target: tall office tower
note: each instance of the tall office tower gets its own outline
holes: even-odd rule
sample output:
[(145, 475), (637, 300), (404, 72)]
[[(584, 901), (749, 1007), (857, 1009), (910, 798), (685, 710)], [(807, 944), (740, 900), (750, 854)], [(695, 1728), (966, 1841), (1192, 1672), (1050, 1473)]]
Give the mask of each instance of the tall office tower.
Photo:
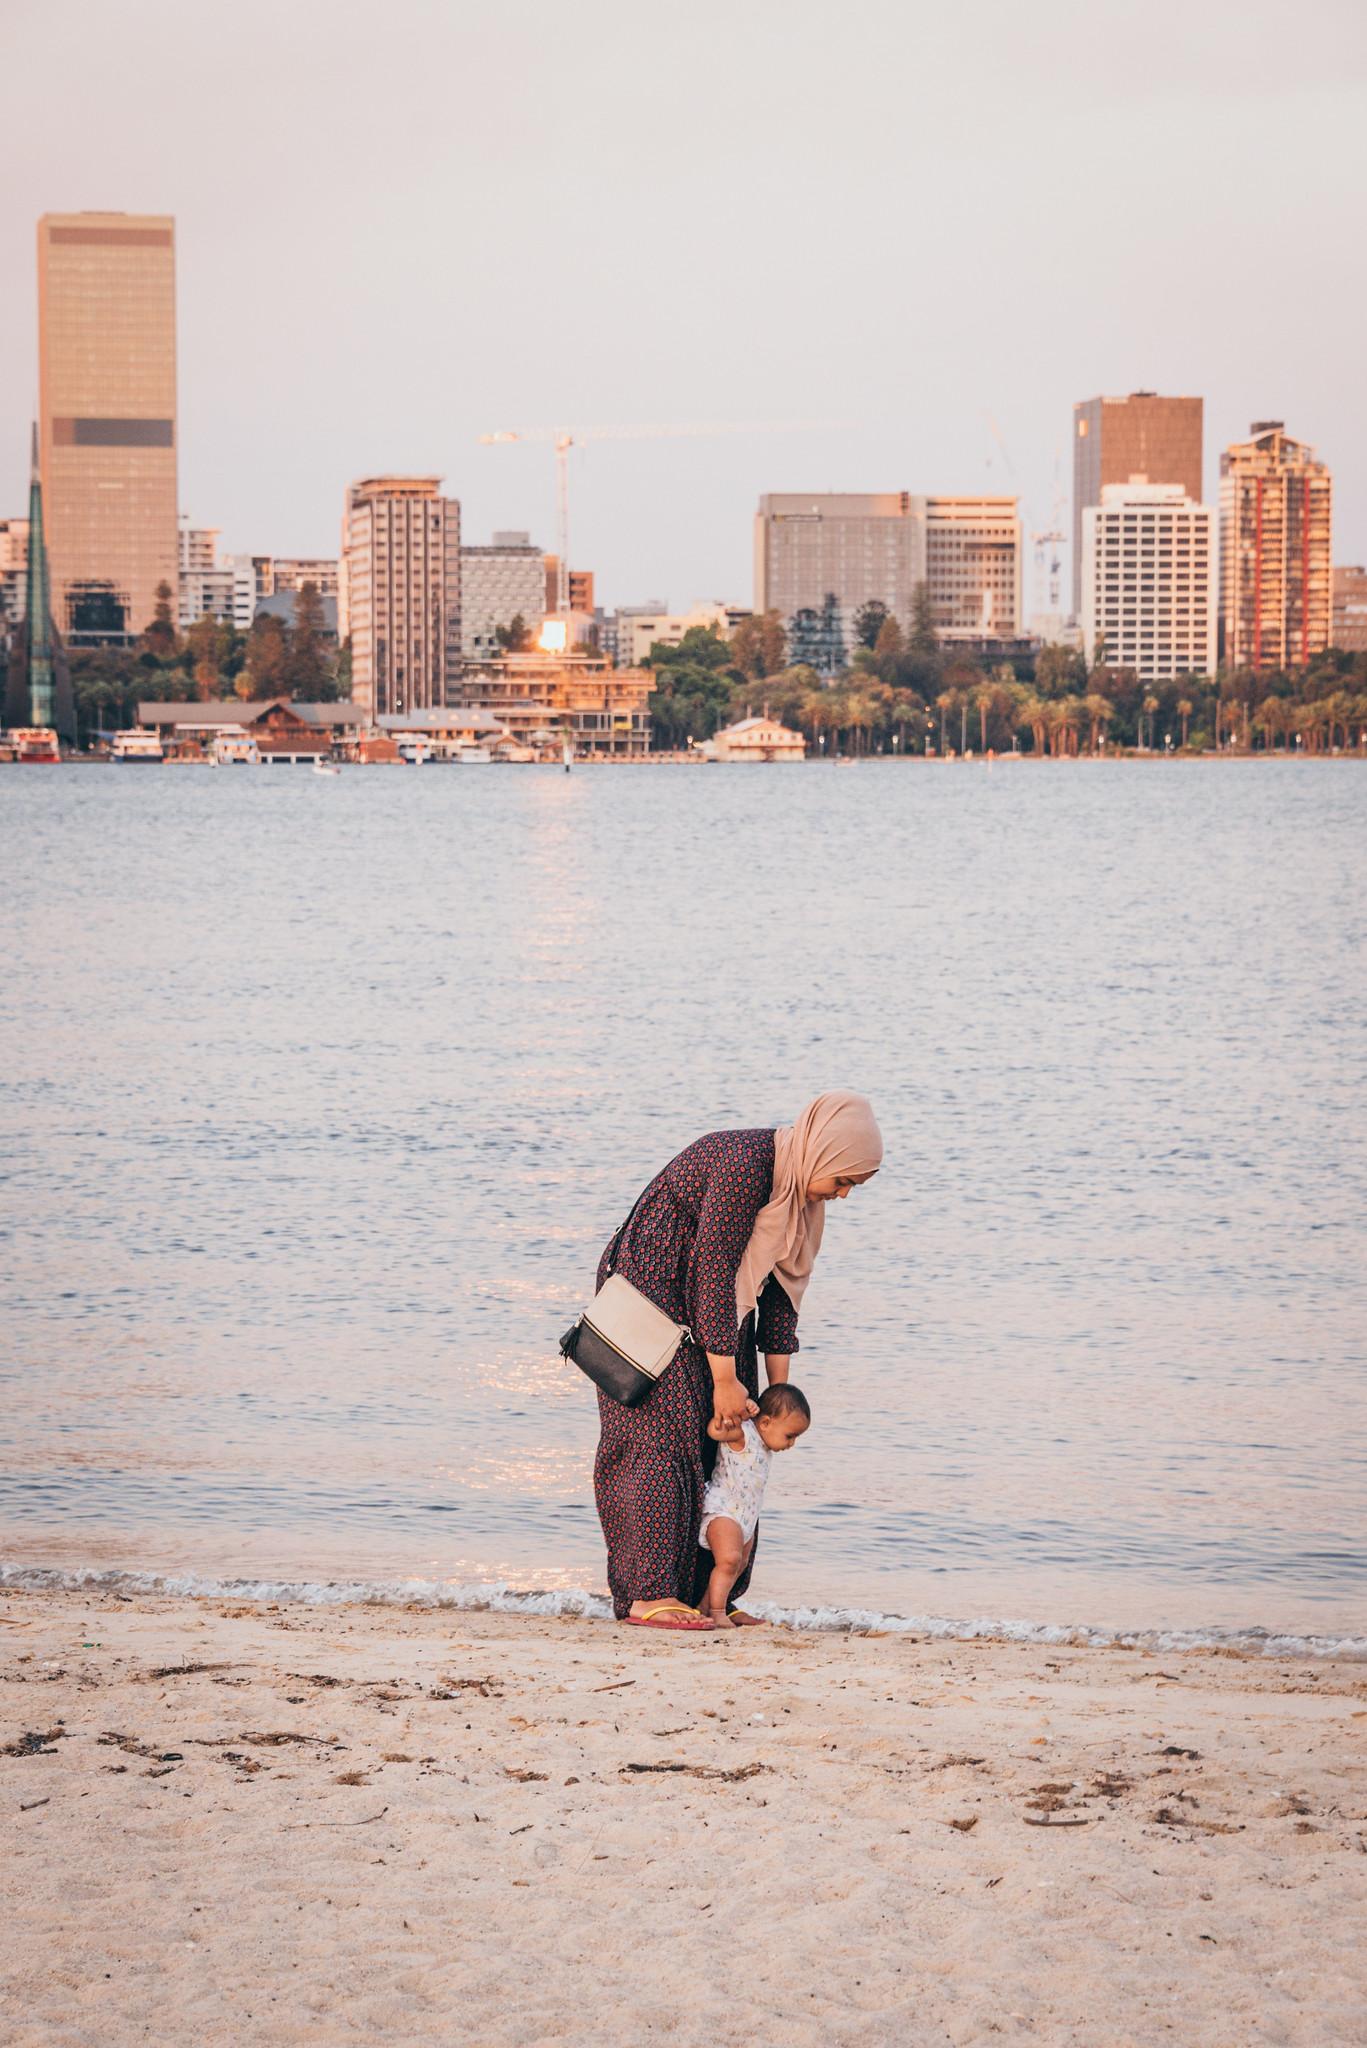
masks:
[(827, 599), (834, 598), (831, 636), (852, 647), (855, 615), (869, 601), (880, 601), (906, 627), (911, 623), (916, 586), (926, 579), (926, 502), (905, 492), (882, 493), (772, 494), (761, 497), (755, 524), (755, 611), (776, 611), (790, 631), (799, 612), (814, 620), (827, 612)]
[(1280, 421), (1253, 422), (1250, 441), (1231, 445), (1221, 456), (1220, 531), (1220, 654), (1226, 667), (1277, 670), (1300, 665), (1330, 643), (1332, 623), (1332, 481), (1327, 465), (1316, 460), (1312, 448), (1289, 437)]
[(1354, 653), (1367, 652), (1367, 567), (1343, 565), (1333, 568), (1333, 610), (1331, 643), (1335, 648)]
[(1108, 664), (1133, 670), (1143, 684), (1171, 681), (1184, 674), (1212, 675), (1217, 660), (1217, 589), (1214, 511), (1187, 498), (1179, 485), (1104, 485), (1101, 504), (1083, 509), (1083, 580), (1081, 618), (1084, 649), (1089, 656), (1101, 644)]
[(1016, 637), (1022, 628), (1022, 526), (1015, 497), (925, 497), (925, 574), (934, 622), (940, 639), (947, 642)]
[(342, 547), (343, 571), (339, 631), (352, 639), (352, 697), (369, 718), (427, 707), (443, 708), (456, 699), (447, 693), (460, 671), (460, 504), (440, 494), (440, 478), (388, 476), (361, 480), (347, 494)]
[(176, 352), (174, 226), (169, 216), (85, 213), (44, 215), (37, 228), (42, 480), (47, 518), (53, 617), (59, 632), (71, 643), (129, 642), (153, 619), (158, 584), (177, 585)]
[(1166, 397), (1143, 391), (1117, 398), (1098, 397), (1074, 406), (1073, 613), (1080, 612), (1082, 583), (1082, 514), (1088, 506), (1099, 505), (1104, 486), (1132, 482), (1181, 485), (1185, 497), (1200, 503), (1203, 493), (1203, 399), (1194, 397)]
[(541, 548), (533, 546), (527, 531), (496, 532), (490, 545), (461, 547), (461, 641), (464, 660), (483, 660), (499, 656), (498, 629), (509, 627), (519, 617), (528, 631), (529, 645), (536, 640), (545, 612), (546, 576)]

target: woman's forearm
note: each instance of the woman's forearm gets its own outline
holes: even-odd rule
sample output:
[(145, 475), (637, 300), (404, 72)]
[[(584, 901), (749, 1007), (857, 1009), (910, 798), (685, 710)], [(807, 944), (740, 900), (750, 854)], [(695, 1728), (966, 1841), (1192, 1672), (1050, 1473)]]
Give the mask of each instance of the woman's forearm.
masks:
[(773, 1385), (787, 1382), (789, 1377), (790, 1356), (765, 1354), (765, 1364), (768, 1384)]

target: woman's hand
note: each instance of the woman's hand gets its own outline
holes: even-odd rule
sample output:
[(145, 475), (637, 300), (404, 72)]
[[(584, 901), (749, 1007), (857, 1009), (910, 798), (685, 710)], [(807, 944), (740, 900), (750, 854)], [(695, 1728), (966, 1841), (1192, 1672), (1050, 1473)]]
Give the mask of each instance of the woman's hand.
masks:
[(734, 1360), (708, 1354), (714, 1385), (714, 1406), (713, 1421), (717, 1435), (723, 1440), (734, 1441), (740, 1434), (740, 1426), (744, 1420), (758, 1412), (757, 1405), (749, 1396), (736, 1374)]

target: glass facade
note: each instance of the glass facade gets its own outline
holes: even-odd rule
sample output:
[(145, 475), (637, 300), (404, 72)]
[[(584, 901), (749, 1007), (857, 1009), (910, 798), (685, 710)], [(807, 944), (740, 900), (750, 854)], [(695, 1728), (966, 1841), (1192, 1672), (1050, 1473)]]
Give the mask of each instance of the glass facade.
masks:
[(159, 583), (177, 588), (177, 439), (174, 224), (168, 216), (44, 215), (38, 229), (41, 456), (55, 625), (76, 643), (134, 638), (152, 621)]

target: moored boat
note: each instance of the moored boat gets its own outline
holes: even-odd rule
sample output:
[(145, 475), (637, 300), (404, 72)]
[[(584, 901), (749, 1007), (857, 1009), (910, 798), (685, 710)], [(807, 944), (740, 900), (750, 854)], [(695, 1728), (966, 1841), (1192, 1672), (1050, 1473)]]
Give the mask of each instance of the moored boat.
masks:
[(118, 762), (163, 762), (165, 757), (161, 738), (156, 732), (141, 728), (131, 728), (118, 731), (114, 734), (110, 751), (110, 760)]
[(260, 765), (261, 757), (256, 742), (244, 728), (224, 727), (215, 735), (213, 743), (213, 761), (216, 766), (233, 765)]
[(12, 758), (18, 762), (31, 763), (40, 762), (55, 763), (60, 760), (58, 736), (54, 729), (45, 727), (11, 728), (6, 735), (7, 742), (12, 751)]

